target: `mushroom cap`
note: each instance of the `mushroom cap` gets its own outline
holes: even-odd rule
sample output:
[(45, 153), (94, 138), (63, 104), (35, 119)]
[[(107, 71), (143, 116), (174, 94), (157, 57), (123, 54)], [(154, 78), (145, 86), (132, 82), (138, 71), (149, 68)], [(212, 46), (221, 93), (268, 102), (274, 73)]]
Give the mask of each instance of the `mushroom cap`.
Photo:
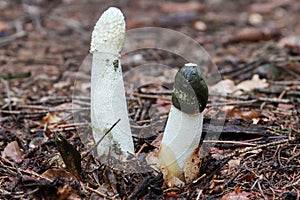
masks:
[(118, 8), (114, 7), (110, 7), (103, 13), (99, 19), (94, 27), (91, 38), (90, 53), (99, 52), (105, 52), (110, 53), (116, 55), (120, 55), (121, 52), (123, 47), (125, 34), (125, 22), (124, 17), (122, 13)]
[(202, 112), (205, 108), (207, 104), (208, 98), (208, 88), (203, 75), (199, 70), (196, 64), (190, 63), (184, 65), (178, 72), (175, 77), (174, 90), (172, 96), (172, 102), (175, 107), (181, 111), (190, 114), (197, 114)]

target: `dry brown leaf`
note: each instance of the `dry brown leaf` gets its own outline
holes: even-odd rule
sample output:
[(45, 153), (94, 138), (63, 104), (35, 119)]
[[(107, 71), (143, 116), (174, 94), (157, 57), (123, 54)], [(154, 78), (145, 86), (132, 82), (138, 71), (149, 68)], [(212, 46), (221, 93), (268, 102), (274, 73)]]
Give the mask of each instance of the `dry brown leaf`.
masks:
[(157, 115), (164, 114), (170, 111), (171, 104), (170, 101), (169, 101), (162, 99), (157, 99), (156, 102), (155, 106), (154, 104), (156, 111), (157, 109), (157, 113), (156, 113)]
[(254, 150), (241, 154), (241, 157), (246, 157), (244, 156), (249, 155), (256, 154), (254, 155), (261, 153), (262, 151), (262, 149), (258, 149)]
[(280, 35), (280, 31), (278, 29), (269, 27), (258, 28), (252, 27), (247, 27), (237, 31), (229, 40), (228, 42), (234, 42), (232, 43), (239, 42), (247, 41), (254, 42), (264, 40), (269, 40), (276, 36)]
[[(49, 169), (43, 173), (42, 176), (53, 181), (59, 178), (59, 179), (63, 179), (67, 181), (65, 182), (71, 181), (75, 181), (76, 179), (72, 174), (63, 169)], [(63, 184), (59, 187), (58, 187), (56, 192), (58, 196), (58, 199), (74, 200), (78, 200), (81, 199), (79, 195), (77, 193), (70, 185), (66, 184)]]
[(240, 160), (236, 159), (232, 159), (228, 161), (228, 166), (230, 170), (233, 169), (237, 169), (240, 165)]
[(278, 108), (286, 109), (287, 110), (295, 108), (295, 105), (291, 104), (280, 104), (282, 103), (278, 104)]
[(5, 148), (2, 153), (2, 156), (8, 158), (9, 158), (16, 162), (16, 163), (20, 162), (23, 154), (17, 142), (18, 141), (12, 141), (14, 142), (10, 142)]
[(226, 117), (229, 119), (239, 119), (252, 120), (257, 118), (262, 114), (260, 113), (253, 109), (254, 110), (248, 110), (250, 111), (243, 110), (236, 108), (237, 109), (228, 110)]
[(162, 12), (169, 13), (188, 13), (192, 11), (197, 11), (204, 10), (205, 7), (204, 4), (203, 4), (199, 2), (192, 1), (184, 3), (170, 2), (166, 2), (162, 5), (161, 10)]
[(82, 199), (70, 185), (64, 184), (62, 186), (58, 187), (57, 191), (58, 199), (61, 200), (80, 200)]
[(41, 126), (43, 126), (48, 123), (49, 124), (53, 123), (57, 123), (61, 121), (63, 119), (56, 113), (48, 112), (46, 116), (44, 117), (43, 118), (41, 124)]
[(249, 192), (245, 192), (240, 189), (241, 188), (236, 188), (235, 191), (232, 192), (225, 195), (220, 199), (223, 200), (249, 200), (249, 198), (247, 196), (251, 195), (250, 194)]
[(257, 88), (265, 88), (269, 86), (269, 85), (266, 81), (265, 79), (260, 79), (258, 75), (257, 74), (253, 75), (253, 76), (251, 80), (247, 80), (242, 82), (237, 85), (236, 84), (236, 89), (239, 90), (245, 91), (249, 92), (252, 91)]
[(255, 3), (250, 6), (250, 12), (257, 12), (262, 14), (266, 14), (269, 13), (274, 12), (274, 8), (275, 9), (278, 7), (286, 5), (290, 3), (290, 0), (274, 0), (276, 1), (272, 1), (264, 3)]
[(212, 147), (211, 150), (212, 159), (213, 158), (219, 160), (220, 159), (225, 155), (225, 151), (216, 147)]
[(8, 28), (7, 24), (5, 22), (1, 21), (0, 22), (0, 31), (3, 32)]
[(285, 37), (281, 39), (278, 43), (278, 46), (283, 47), (284, 47), (290, 50), (290, 52), (291, 52), (295, 54), (300, 54), (300, 37), (294, 36), (293, 35), (291, 36)]
[(236, 89), (236, 87), (234, 81), (233, 81), (229, 79), (225, 79), (220, 81), (216, 84), (212, 86), (211, 85), (210, 92), (221, 93), (221, 94), (224, 93), (233, 93)]
[(69, 172), (63, 169), (49, 169), (43, 173), (42, 176), (43, 177), (44, 177), (53, 181), (58, 178), (62, 178), (68, 180), (75, 180), (75, 177)]

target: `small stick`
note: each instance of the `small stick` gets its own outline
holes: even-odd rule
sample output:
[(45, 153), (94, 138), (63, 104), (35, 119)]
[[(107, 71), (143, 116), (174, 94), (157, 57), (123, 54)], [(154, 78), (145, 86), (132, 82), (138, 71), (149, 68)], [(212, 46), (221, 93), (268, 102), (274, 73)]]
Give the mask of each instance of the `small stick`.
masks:
[(147, 142), (146, 144), (145, 142), (141, 147), (136, 154), (137, 157), (147, 145), (148, 146)]
[(133, 96), (136, 97), (144, 98), (155, 99), (163, 99), (161, 100), (171, 101), (171, 98), (170, 97), (166, 97), (158, 95), (143, 94), (139, 93), (134, 93)]
[(278, 85), (300, 85), (300, 81), (294, 80), (296, 81), (278, 81), (270, 82), (270, 83)]
[(108, 196), (108, 195), (103, 193), (88, 186), (85, 187), (85, 188), (103, 197), (109, 199), (114, 199), (112, 197)]
[(256, 147), (248, 147), (243, 150), (239, 151), (235, 151), (235, 152), (228, 155), (222, 157), (221, 160), (231, 158), (235, 156), (237, 156), (244, 153), (252, 151), (257, 149), (269, 147), (279, 145), (279, 144), (283, 144), (291, 141), (295, 141), (296, 139), (297, 138), (293, 138), (289, 139), (286, 139), (273, 142), (265, 144), (254, 146)]
[(120, 119), (119, 119), (109, 128), (111, 129), (107, 130), (97, 143), (87, 152), (85, 156), (84, 155), (82, 159), (84, 158), (94, 150), (97, 148), (97, 147), (101, 142), (113, 128), (122, 120)]
[(31, 75), (31, 73), (29, 72), (23, 72), (19, 73), (13, 73), (15, 74), (9, 73), (4, 73), (0, 74), (0, 78), (5, 79), (10, 79), (23, 78), (30, 77)]
[(26, 36), (28, 34), (24, 31), (20, 31), (16, 33), (15, 34), (5, 37), (0, 40), (0, 47), (4, 46), (13, 41), (19, 38)]
[(242, 101), (228, 102), (215, 103), (211, 103), (207, 104), (206, 108), (207, 107), (218, 107), (222, 106), (235, 105), (251, 105), (256, 102), (258, 102), (258, 100), (257, 99), (253, 99), (253, 100)]
[(231, 144), (235, 144), (249, 146), (258, 146), (255, 144), (245, 142), (233, 141), (228, 141), (212, 140), (204, 140), (203, 143), (216, 143)]

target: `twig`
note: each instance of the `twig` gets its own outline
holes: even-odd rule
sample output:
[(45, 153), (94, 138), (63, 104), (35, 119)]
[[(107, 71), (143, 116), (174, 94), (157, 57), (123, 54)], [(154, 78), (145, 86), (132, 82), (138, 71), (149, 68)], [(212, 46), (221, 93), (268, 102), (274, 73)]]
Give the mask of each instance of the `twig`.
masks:
[(12, 110), (11, 103), (11, 93), (9, 85), (7, 81), (2, 78), (0, 78), (0, 81), (3, 82), (4, 86), (5, 85), (7, 97), (8, 98), (8, 102), (9, 110), (11, 111)]
[(29, 77), (31, 76), (31, 72), (23, 72), (19, 73), (7, 73), (3, 74), (5, 73), (0, 74), (0, 78), (5, 79), (9, 79), (24, 78)]
[(282, 188), (285, 189), (293, 186), (296, 187), (298, 185), (300, 185), (300, 178), (294, 182), (287, 185)]
[(136, 97), (144, 98), (155, 99), (160, 99), (168, 101), (171, 101), (170, 97), (166, 97), (158, 95), (143, 94), (139, 93), (134, 93), (133, 96)]
[(105, 132), (105, 133), (96, 144), (94, 148), (96, 148), (107, 135), (110, 131), (111, 133), (111, 131), (121, 120), (122, 119), (118, 119), (110, 128), (110, 129)]
[(24, 31), (20, 31), (12, 35), (6, 37), (2, 37), (0, 41), (0, 47), (4, 46), (13, 41), (19, 38), (26, 36), (27, 33)]
[[(211, 103), (207, 104), (207, 107), (216, 107), (232, 105), (252, 105), (252, 104), (260, 101), (264, 102), (277, 103), (291, 103), (293, 102), (289, 99), (271, 98), (264, 98), (260, 97), (258, 98), (254, 98), (249, 100), (241, 101), (223, 102)], [(226, 98), (231, 97), (229, 98), (243, 99), (247, 99), (247, 97), (243, 97), (243, 96), (240, 97), (231, 95), (227, 95), (217, 94), (215, 92), (214, 96), (218, 96)]]
[(261, 97), (257, 99), (260, 101), (266, 102), (277, 103), (291, 103), (291, 100), (290, 99), (286, 99), (272, 98), (263, 98)]
[(200, 190), (198, 193), (196, 200), (200, 200), (200, 197), (203, 191), (204, 190)]
[(231, 144), (235, 144), (249, 146), (258, 146), (255, 144), (245, 142), (233, 141), (228, 141), (212, 140), (204, 140), (203, 143), (216, 143)]
[(243, 150), (238, 150), (231, 154), (227, 155), (221, 158), (223, 159), (221, 160), (231, 158), (247, 152), (249, 152), (257, 149), (269, 147), (274, 146), (281, 144), (283, 144), (289, 142), (297, 140), (295, 139), (297, 138), (292, 138), (290, 139), (286, 139), (273, 142), (265, 144), (254, 146), (256, 147), (248, 147)]
[(207, 104), (206, 108), (207, 107), (217, 107), (221, 106), (236, 105), (251, 105), (256, 102), (258, 102), (258, 99), (252, 99), (254, 100), (241, 101), (227, 102), (215, 103), (211, 103)]
[(260, 181), (257, 182), (259, 190), (264, 199), (268, 200), (266, 199), (269, 199), (265, 196), (263, 191), (261, 187)]
[(142, 152), (144, 148), (148, 146), (148, 144), (147, 143), (143, 143), (143, 144), (136, 154), (137, 158), (141, 152)]
[(16, 167), (11, 167), (15, 165), (14, 164), (6, 159), (2, 157), (0, 157), (0, 159), (7, 163), (8, 163), (12, 166), (5, 165), (1, 160), (0, 162), (1, 166), (6, 167), (4, 168), (9, 169), (16, 173), (17, 173), (16, 170), (19, 170), (21, 172), (29, 175), (34, 176), (38, 178), (46, 180), (50, 182), (52, 182), (52, 180), (37, 173), (31, 170), (18, 168), (16, 169)]
[(298, 80), (294, 81), (279, 81), (269, 82), (276, 85), (300, 85), (300, 81), (296, 81)]
[(112, 197), (108, 196), (108, 195), (103, 193), (99, 191), (89, 187), (90, 186), (86, 186), (85, 188), (97, 194), (102, 197), (109, 199), (114, 199)]
[(253, 70), (261, 65), (269, 62), (269, 58), (262, 57), (245, 64), (244, 65), (242, 68), (235, 69), (230, 72), (226, 73), (226, 76), (224, 73), (224, 77), (227, 78), (234, 78), (240, 75), (248, 72)]
[(87, 151), (86, 155), (81, 158), (83, 159), (93, 151), (94, 151), (101, 142), (107, 135), (121, 120), (122, 119), (118, 119), (110, 128), (110, 129), (105, 132), (104, 134), (94, 146), (88, 151)]
[[(88, 123), (76, 123), (66, 124), (56, 125), (56, 122), (55, 124), (50, 126), (48, 125), (47, 129), (48, 129), (52, 132), (58, 132), (67, 131), (76, 130), (77, 127), (82, 127), (89, 126)], [(33, 129), (35, 130), (31, 130), (31, 132), (37, 132), (42, 130), (40, 129)], [(56, 128), (53, 127), (58, 127)], [(44, 129), (43, 131), (45, 131)]]
[(232, 94), (228, 93), (224, 94), (220, 93), (210, 93), (210, 96), (213, 97), (218, 97), (229, 98), (234, 99), (245, 100), (249, 100), (250, 96), (248, 95), (239, 95), (239, 96)]

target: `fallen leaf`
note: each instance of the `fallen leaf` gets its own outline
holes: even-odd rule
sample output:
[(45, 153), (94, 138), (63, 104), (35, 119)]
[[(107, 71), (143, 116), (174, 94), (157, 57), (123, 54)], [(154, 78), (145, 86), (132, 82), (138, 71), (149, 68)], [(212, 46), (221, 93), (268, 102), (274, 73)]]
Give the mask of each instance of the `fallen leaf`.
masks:
[(272, 1), (264, 3), (255, 3), (250, 6), (250, 12), (257, 12), (263, 14), (267, 14), (273, 12), (278, 7), (286, 5), (290, 3), (290, 0), (274, 0), (276, 1)]
[(59, 186), (57, 190), (58, 200), (80, 200), (82, 199), (70, 185), (64, 184), (61, 186)]
[(242, 82), (237, 85), (236, 84), (236, 88), (237, 90), (241, 90), (247, 92), (248, 92), (252, 91), (257, 88), (265, 88), (269, 86), (269, 85), (266, 81), (266, 79), (260, 79), (258, 75), (256, 74), (254, 75), (253, 76), (251, 80), (247, 80)]
[(247, 196), (251, 195), (250, 194), (249, 192), (245, 192), (240, 189), (241, 188), (236, 188), (234, 191), (227, 194), (222, 197), (221, 200), (249, 200), (249, 198)]
[(46, 124), (57, 123), (61, 121), (63, 119), (56, 113), (48, 112), (46, 116), (44, 117), (43, 118), (41, 124), (41, 126), (44, 126)]
[(233, 42), (233, 43), (237, 42), (241, 42), (245, 41), (254, 42), (264, 40), (268, 40), (272, 39), (272, 38), (280, 35), (280, 33), (279, 29), (268, 27), (259, 28), (253, 27), (247, 27), (237, 31), (229, 40), (228, 42)]
[(68, 171), (70, 172), (79, 179), (81, 180), (82, 176), (81, 160), (81, 156), (79, 152), (61, 135), (57, 135), (59, 134), (55, 135), (55, 144), (57, 147), (62, 157)]
[(212, 158), (213, 158), (218, 160), (222, 158), (223, 157), (225, 153), (224, 150), (222, 150), (216, 147), (212, 147), (211, 149), (211, 153), (210, 151)]
[(252, 174), (248, 174), (241, 178), (241, 181), (248, 181), (248, 182), (253, 180), (256, 176), (255, 174), (251, 173)]
[(44, 177), (53, 181), (56, 179), (60, 178), (68, 180), (74, 180), (75, 177), (69, 172), (63, 169), (49, 169), (43, 173), (42, 176), (43, 177)]
[(244, 157), (254, 154), (256, 155), (262, 152), (262, 149), (257, 149), (255, 150), (254, 150), (241, 154), (241, 157)]
[(236, 87), (234, 81), (233, 81), (229, 79), (225, 79), (220, 81), (216, 84), (212, 86), (211, 85), (210, 92), (220, 93), (221, 94), (225, 94), (223, 93), (228, 94), (233, 93), (236, 89)]
[(240, 160), (236, 159), (232, 159), (228, 161), (228, 166), (230, 170), (233, 169), (237, 169), (240, 165)]
[(253, 109), (254, 110), (248, 110), (250, 111), (244, 110), (243, 110), (236, 108), (237, 109), (228, 110), (227, 113), (226, 117), (229, 119), (239, 119), (252, 120), (257, 118), (262, 114), (260, 113)]
[(288, 49), (289, 49), (290, 52), (296, 54), (300, 54), (300, 37), (294, 36), (293, 35), (291, 36), (285, 37), (281, 39), (278, 43), (279, 48), (280, 47), (284, 47)]
[(287, 110), (295, 108), (295, 105), (291, 104), (283, 104), (279, 103), (278, 106), (278, 108), (285, 109)]
[(199, 2), (191, 1), (189, 2), (184, 3), (172, 2), (166, 2), (162, 4), (161, 11), (167, 13), (188, 13), (193, 11), (197, 11), (204, 10), (205, 7), (204, 4), (203, 4)]
[(4, 32), (7, 28), (8, 29), (9, 26), (3, 21), (0, 21), (0, 32)]
[[(63, 179), (67, 183), (75, 180), (75, 177), (70, 173), (63, 169), (48, 169), (48, 170), (44, 172), (41, 176), (51, 180), (54, 181), (58, 179)], [(64, 200), (62, 199), (71, 200), (77, 200), (82, 199), (77, 193), (74, 189), (74, 188), (67, 184), (61, 184), (57, 189), (56, 193), (57, 195), (59, 200)]]
[(7, 145), (4, 149), (2, 153), (2, 156), (8, 158), (9, 158), (16, 162), (17, 163), (19, 163), (21, 158), (22, 158), (23, 153), (22, 153), (18, 144), (17, 141), (13, 141), (8, 144)]
[(169, 112), (171, 105), (170, 101), (169, 101), (162, 99), (158, 99), (156, 100), (156, 104), (154, 104), (154, 106), (156, 110), (156, 115), (159, 116), (160, 114), (164, 114)]
[(56, 88), (61, 89), (69, 86), (72, 84), (68, 81), (59, 81), (61, 82), (56, 82), (58, 83), (53, 84), (53, 88)]
[(253, 118), (252, 121), (253, 124), (258, 124), (260, 122), (260, 118)]
[(265, 79), (269, 80), (274, 81), (278, 80), (279, 77), (281, 72), (280, 71), (278, 67), (274, 65), (270, 64), (266, 64), (259, 66), (254, 72), (254, 73), (259, 75), (259, 77)]

